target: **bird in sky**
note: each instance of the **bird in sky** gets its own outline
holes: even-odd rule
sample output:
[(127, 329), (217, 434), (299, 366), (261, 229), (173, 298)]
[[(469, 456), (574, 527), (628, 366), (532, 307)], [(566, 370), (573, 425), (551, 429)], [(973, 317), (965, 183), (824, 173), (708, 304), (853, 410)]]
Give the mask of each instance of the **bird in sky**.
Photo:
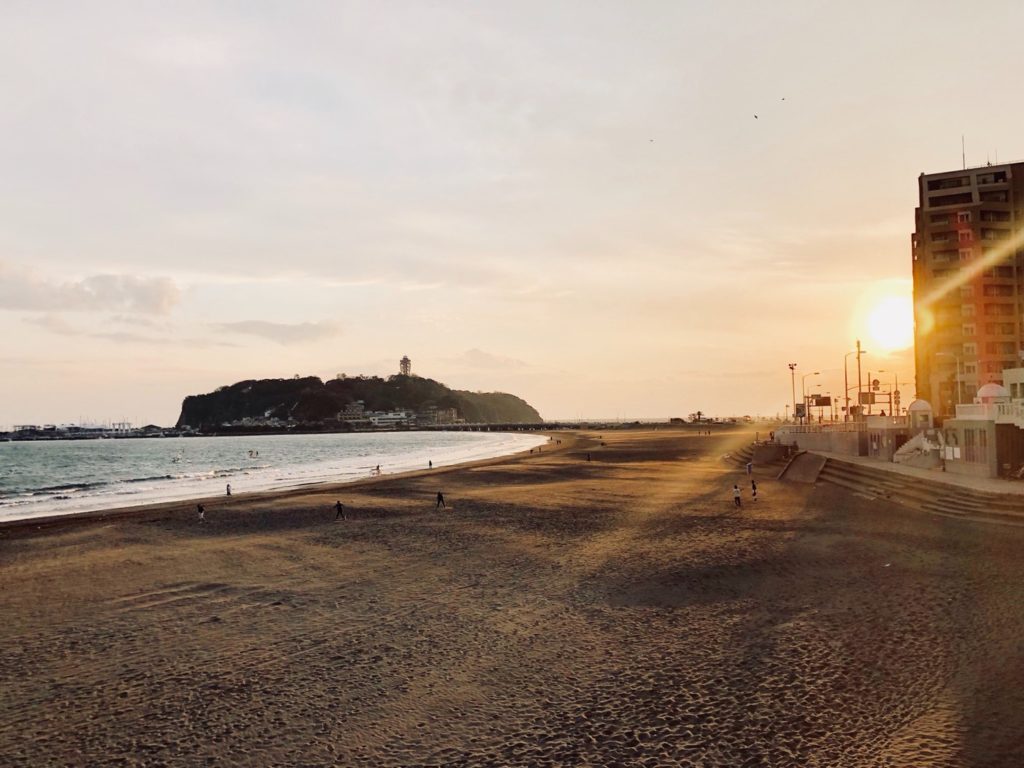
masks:
[(754, 114), (754, 118), (757, 119), (759, 119), (757, 114)]

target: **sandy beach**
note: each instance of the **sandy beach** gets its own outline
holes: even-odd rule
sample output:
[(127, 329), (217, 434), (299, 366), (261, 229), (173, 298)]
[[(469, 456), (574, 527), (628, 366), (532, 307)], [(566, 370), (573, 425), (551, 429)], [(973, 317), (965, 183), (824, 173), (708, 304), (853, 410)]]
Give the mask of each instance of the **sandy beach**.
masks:
[[(1024, 530), (935, 517), (831, 487), (781, 483), (756, 471), (760, 499), (752, 503), (746, 476), (720, 458), (754, 433), (705, 436), (667, 430), (568, 435), (541, 453), (331, 489), (210, 500), (201, 526), (190, 503), (42, 525), (36, 521), (0, 528), (0, 764), (7, 766), (93, 765), (522, 766), (1008, 766), (1024, 764)], [(340, 497), (353, 518), (335, 522), (333, 504)], [(743, 509), (733, 508), (731, 487), (744, 487)], [(443, 491), (449, 508), (435, 511), (436, 491)]]

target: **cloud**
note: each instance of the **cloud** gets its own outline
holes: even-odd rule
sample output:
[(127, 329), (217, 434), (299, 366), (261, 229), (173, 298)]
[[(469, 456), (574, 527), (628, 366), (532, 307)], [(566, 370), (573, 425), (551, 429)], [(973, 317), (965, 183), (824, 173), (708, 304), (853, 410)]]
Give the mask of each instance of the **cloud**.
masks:
[[(142, 344), (152, 346), (184, 345), (190, 347), (232, 347), (238, 345), (228, 342), (191, 338), (174, 338), (166, 336), (147, 335), (124, 331), (103, 331), (89, 330), (77, 327), (58, 315), (47, 314), (42, 316), (22, 318), (24, 323), (33, 325), (60, 336), (97, 339), (119, 343)], [(114, 317), (110, 320), (115, 323), (123, 322), (123, 318)], [(149, 324), (143, 323), (147, 327), (154, 327)]]
[(495, 355), (476, 348), (473, 348), (456, 357), (445, 360), (444, 362), (453, 365), (481, 369), (494, 369), (523, 368), (529, 366), (526, 362), (516, 359)]
[(288, 324), (254, 320), (215, 324), (211, 327), (231, 333), (254, 336), (270, 340), (283, 345), (309, 342), (338, 335), (342, 331), (335, 323), (327, 322)]
[(50, 311), (118, 311), (151, 314), (167, 314), (180, 300), (180, 290), (174, 281), (165, 277), (145, 277), (133, 275), (102, 274), (90, 276), (77, 280), (61, 282), (37, 275), (24, 269), (0, 263), (0, 309)]

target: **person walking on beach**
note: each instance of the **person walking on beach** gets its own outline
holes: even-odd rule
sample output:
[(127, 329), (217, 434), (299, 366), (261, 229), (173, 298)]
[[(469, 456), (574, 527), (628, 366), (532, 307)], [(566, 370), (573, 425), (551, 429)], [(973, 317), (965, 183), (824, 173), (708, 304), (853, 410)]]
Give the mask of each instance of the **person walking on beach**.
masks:
[(752, 462), (747, 462), (746, 465), (746, 473), (749, 478), (752, 474)]
[(436, 500), (435, 509), (442, 508), (446, 508), (446, 506), (444, 498), (443, 493), (439, 491), (436, 496)]
[(338, 500), (335, 505), (336, 513), (335, 521), (340, 518), (344, 520), (347, 519), (346, 512), (345, 514), (344, 506), (340, 500)]
[(428, 469), (432, 469), (432, 460), (428, 460)]
[(757, 500), (757, 485), (755, 480), (751, 480), (751, 487), (752, 499), (755, 503)]
[(733, 493), (734, 503), (735, 507), (740, 508), (742, 507), (741, 492), (738, 486), (734, 484)]
[(231, 496), (231, 484), (227, 482), (226, 487), (226, 494), (227, 496)]
[(198, 520), (201, 523), (205, 523), (205, 507), (201, 504), (197, 504)]

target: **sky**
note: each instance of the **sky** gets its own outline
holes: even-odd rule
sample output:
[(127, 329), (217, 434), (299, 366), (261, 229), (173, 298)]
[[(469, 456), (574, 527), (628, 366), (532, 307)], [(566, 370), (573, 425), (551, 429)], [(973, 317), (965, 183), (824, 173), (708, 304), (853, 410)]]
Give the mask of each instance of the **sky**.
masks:
[(873, 307), (910, 296), (910, 245), (918, 174), (960, 168), (962, 134), (969, 165), (1024, 159), (1018, 52), (1024, 3), (989, 2), (984, 13), (962, 2), (301, 2), (8, 2), (0, 13), (0, 425), (113, 420), (173, 425), (184, 397), (248, 378), (397, 373), (399, 357), (409, 355), (415, 372), (460, 389), (513, 391), (549, 418), (654, 418), (703, 413), (775, 416), (791, 401), (790, 363), (797, 363), (796, 391), (841, 393), (844, 355), (864, 338), (863, 368), (899, 378), (905, 406), (912, 395), (913, 362), (902, 333), (872, 332)]

